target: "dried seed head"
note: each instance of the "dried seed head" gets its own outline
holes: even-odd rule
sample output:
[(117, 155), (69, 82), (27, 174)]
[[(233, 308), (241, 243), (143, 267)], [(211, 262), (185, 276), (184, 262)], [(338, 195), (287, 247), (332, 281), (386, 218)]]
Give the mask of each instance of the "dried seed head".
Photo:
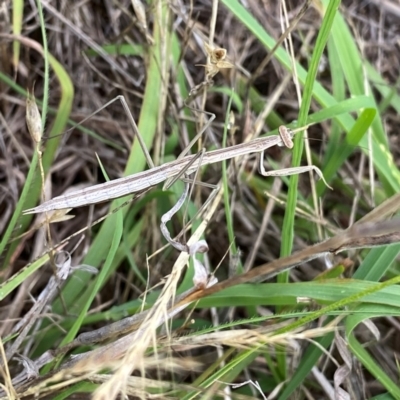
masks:
[(214, 48), (210, 46), (206, 43), (204, 43), (205, 49), (207, 53), (207, 54), (210, 58), (210, 63), (212, 64), (216, 64), (221, 61), (225, 59), (227, 54), (227, 50), (223, 48)]
[(138, 0), (131, 0), (132, 5), (139, 23), (143, 29), (147, 31), (147, 23), (145, 10), (144, 6), (142, 2)]
[(210, 60), (208, 64), (204, 65), (206, 72), (206, 80), (210, 80), (221, 70), (219, 69), (233, 68), (233, 64), (226, 60), (225, 59), (227, 55), (227, 50), (223, 48), (211, 48), (208, 44), (204, 43), (205, 49), (208, 56)]
[(213, 51), (213, 61), (215, 61), (217, 63), (222, 61), (226, 58), (227, 52), (227, 50), (222, 48), (218, 48)]
[(40, 143), (42, 135), (42, 127), (41, 116), (38, 108), (36, 104), (35, 97), (28, 91), (28, 96), (26, 100), (26, 121), (30, 135), (36, 144)]

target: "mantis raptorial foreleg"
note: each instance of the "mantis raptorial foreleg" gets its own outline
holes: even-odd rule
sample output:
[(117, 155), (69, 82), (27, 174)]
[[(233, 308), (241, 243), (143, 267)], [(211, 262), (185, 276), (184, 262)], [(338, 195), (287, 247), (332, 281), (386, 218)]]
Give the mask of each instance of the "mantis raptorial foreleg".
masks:
[(183, 244), (176, 240), (172, 239), (167, 227), (166, 223), (171, 220), (172, 216), (181, 208), (187, 197), (189, 192), (189, 183), (185, 182), (185, 189), (181, 196), (173, 207), (161, 217), (161, 223), (160, 228), (163, 235), (168, 242), (179, 251), (187, 252), (193, 259), (194, 265), (194, 277), (193, 279), (195, 287), (200, 288), (206, 287), (208, 280), (208, 275), (206, 269), (200, 261), (196, 259), (196, 253), (204, 253), (208, 251), (208, 246), (205, 240), (200, 240), (191, 245)]
[[(325, 180), (321, 170), (317, 167), (313, 165), (298, 167), (293, 167), (276, 170), (266, 171), (263, 164), (264, 156), (264, 150), (263, 150), (260, 157), (259, 172), (264, 176), (287, 176), (299, 174), (306, 172), (313, 171), (322, 179), (325, 184), (328, 188), (332, 189)], [(280, 126), (278, 130), (283, 144), (289, 149), (293, 148), (293, 141), (292, 139), (294, 132), (284, 126)]]
[(299, 174), (306, 172), (313, 171), (320, 177), (328, 188), (333, 189), (326, 181), (323, 175), (321, 170), (317, 167), (313, 165), (307, 166), (297, 167), (293, 167), (276, 170), (266, 171), (263, 164), (264, 155), (264, 151), (263, 151), (260, 158), (260, 162), (259, 167), (260, 173), (264, 176), (287, 176)]

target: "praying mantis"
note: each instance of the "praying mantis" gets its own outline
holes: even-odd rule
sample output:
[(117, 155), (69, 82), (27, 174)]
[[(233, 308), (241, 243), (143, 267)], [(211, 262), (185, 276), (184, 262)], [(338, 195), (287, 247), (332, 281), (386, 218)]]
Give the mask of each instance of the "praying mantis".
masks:
[(247, 143), (238, 144), (230, 147), (219, 149), (204, 153), (201, 157), (191, 155), (136, 174), (99, 184), (64, 195), (56, 197), (36, 207), (24, 211), (25, 215), (77, 207), (99, 203), (142, 191), (174, 177), (178, 176), (184, 171), (187, 176), (197, 170), (202, 166), (219, 162), (253, 153), (261, 153), (259, 168), (260, 172), (263, 176), (286, 176), (311, 171), (315, 171), (329, 188), (320, 169), (313, 165), (289, 168), (272, 171), (266, 171), (263, 165), (264, 151), (272, 146), (285, 146), (289, 148), (293, 147), (292, 139), (295, 132), (283, 126), (279, 126), (279, 134), (255, 139)]

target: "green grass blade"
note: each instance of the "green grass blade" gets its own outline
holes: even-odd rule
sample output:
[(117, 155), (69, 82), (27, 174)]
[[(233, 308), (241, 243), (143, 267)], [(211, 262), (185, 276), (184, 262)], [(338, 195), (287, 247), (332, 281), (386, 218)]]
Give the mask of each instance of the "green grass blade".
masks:
[[(304, 85), (304, 89), (299, 113), (298, 122), (300, 126), (305, 125), (312, 99), (314, 83), (316, 79), (319, 63), (329, 37), (332, 24), (341, 0), (334, 0), (330, 2), (323, 19), (321, 26), (310, 62), (308, 74)], [(280, 256), (284, 257), (291, 254), (293, 245), (295, 218), (298, 192), (297, 189), (299, 179), (298, 175), (292, 175), (290, 179), (286, 208), (282, 228), (282, 239)], [(303, 134), (296, 134), (294, 142), (294, 149), (292, 157), (292, 166), (296, 167), (300, 165), (304, 145)], [(280, 366), (280, 373), (284, 380), (286, 375), (286, 355), (283, 351), (278, 354), (278, 362)], [(277, 278), (277, 282), (288, 282), (289, 272), (281, 273)]]
[(199, 308), (239, 306), (257, 306), (292, 307), (298, 307), (298, 298), (306, 298), (320, 305), (324, 305), (342, 301), (349, 298), (355, 298), (361, 303), (370, 303), (386, 305), (400, 308), (400, 287), (393, 285), (386, 287), (380, 287), (374, 282), (352, 279), (330, 279), (328, 280), (292, 283), (288, 284), (284, 283), (269, 283), (256, 285), (246, 284), (239, 285), (235, 287), (226, 289), (218, 293), (201, 300), (198, 305)]
[(0, 301), (1, 301), (20, 285), (31, 275), (49, 261), (49, 256), (47, 253), (30, 264), (25, 268), (21, 269), (18, 273), (14, 275), (9, 279), (0, 285)]
[[(329, 37), (333, 22), (340, 4), (340, 0), (329, 1), (329, 5), (325, 13), (313, 52), (304, 88), (298, 121), (299, 125), (302, 126), (306, 123), (312, 98), (314, 84), (316, 79), (319, 63)], [(282, 234), (281, 257), (287, 256), (291, 254), (293, 244), (294, 230), (295, 211), (297, 200), (297, 188), (299, 179), (298, 175), (293, 175), (290, 179), (286, 210), (282, 230)], [(292, 166), (295, 167), (300, 165), (304, 144), (302, 135), (295, 135), (294, 145), (295, 143), (292, 159)], [(279, 281), (286, 281), (288, 276), (286, 272), (281, 278), (277, 277)]]
[(363, 279), (369, 281), (379, 281), (387, 272), (392, 264), (396, 259), (400, 253), (400, 245), (393, 245), (380, 248), (371, 249), (368, 254), (364, 259), (362, 263), (353, 276), (354, 279)]

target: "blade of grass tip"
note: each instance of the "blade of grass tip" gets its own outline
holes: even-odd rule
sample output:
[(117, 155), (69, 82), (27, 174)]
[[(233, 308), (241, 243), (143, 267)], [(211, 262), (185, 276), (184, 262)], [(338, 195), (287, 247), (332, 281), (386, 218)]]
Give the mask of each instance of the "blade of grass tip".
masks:
[[(22, 30), (23, 10), (24, 0), (13, 0), (12, 13), (12, 30), (14, 35), (20, 35)], [(20, 54), (20, 42), (17, 40), (13, 40), (13, 64), (15, 71), (17, 71), (19, 62)]]
[[(160, 28), (156, 22), (154, 25), (154, 37), (158, 38), (153, 46), (148, 47), (149, 53), (146, 85), (140, 114), (138, 128), (140, 132), (145, 133), (143, 139), (148, 149), (151, 148), (156, 132), (158, 115), (158, 108), (160, 88), (162, 83), (159, 71), (160, 45)], [(99, 266), (106, 256), (108, 252), (109, 245), (105, 245), (114, 230), (115, 220), (107, 218), (95, 238), (83, 262), (83, 263), (94, 266)], [(73, 306), (75, 312), (79, 312), (82, 306), (81, 301), (81, 295), (87, 288), (89, 276), (76, 271), (75, 275), (80, 278), (73, 283), (69, 281), (62, 291), (66, 298), (66, 304), (68, 308)], [(139, 143), (136, 139), (133, 144), (124, 174), (125, 176), (142, 171), (146, 164), (145, 159)], [(61, 304), (58, 300), (54, 305), (54, 310), (59, 313), (63, 309)], [(110, 209), (116, 208), (117, 201), (111, 204)], [(127, 208), (122, 210), (124, 216), (127, 211)]]
[[(332, 0), (329, 5), (323, 18), (311, 59), (304, 87), (298, 120), (300, 126), (304, 126), (306, 122), (310, 107), (313, 93), (313, 88), (316, 78), (321, 57), (329, 37), (330, 31), (337, 11), (340, 4), (340, 0)], [(282, 229), (282, 239), (280, 257), (290, 256), (292, 250), (294, 235), (294, 226), (297, 198), (298, 175), (293, 175), (290, 179), (288, 194)], [(303, 138), (303, 134), (296, 134), (294, 141), (294, 149), (292, 157), (292, 166), (296, 167), (300, 165), (304, 145)], [(277, 359), (282, 380), (286, 380), (286, 353), (283, 351), (278, 353)], [(277, 280), (278, 283), (284, 283), (288, 281), (289, 271), (278, 275)]]

